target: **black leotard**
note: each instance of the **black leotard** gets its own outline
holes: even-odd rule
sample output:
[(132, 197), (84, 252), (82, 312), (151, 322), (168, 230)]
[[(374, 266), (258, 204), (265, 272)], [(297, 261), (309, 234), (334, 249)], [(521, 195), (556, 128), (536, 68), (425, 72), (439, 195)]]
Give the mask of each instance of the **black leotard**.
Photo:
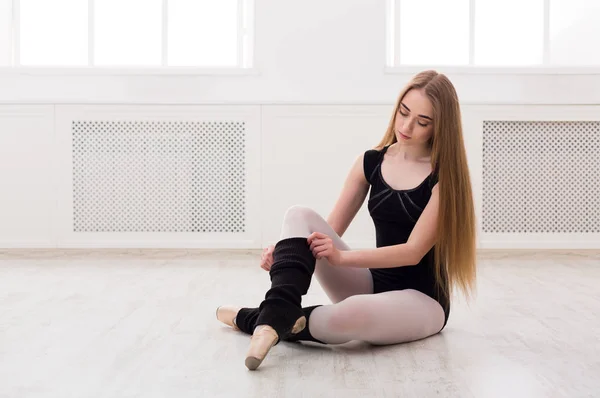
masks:
[[(376, 247), (382, 247), (406, 243), (420, 215), (430, 199), (433, 186), (437, 181), (436, 173), (432, 172), (422, 183), (413, 189), (398, 190), (391, 188), (384, 180), (381, 171), (381, 164), (389, 145), (380, 150), (371, 149), (364, 153), (364, 172), (367, 180), (371, 186), (368, 205), (368, 209), (374, 223), (376, 234)], [(414, 289), (422, 292), (433, 298), (441, 304), (445, 314), (444, 327), (448, 319), (450, 306), (448, 297), (441, 292), (436, 283), (434, 269), (434, 247), (415, 265), (381, 269), (370, 269), (373, 278), (374, 288), (374, 294), (393, 290)]]

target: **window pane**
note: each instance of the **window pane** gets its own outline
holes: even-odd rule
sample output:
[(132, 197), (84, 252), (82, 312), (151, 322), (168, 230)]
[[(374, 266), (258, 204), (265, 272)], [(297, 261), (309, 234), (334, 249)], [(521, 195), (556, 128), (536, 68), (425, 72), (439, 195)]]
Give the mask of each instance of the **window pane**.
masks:
[(95, 0), (95, 64), (105, 66), (159, 66), (162, 62), (162, 0)]
[(0, 66), (11, 66), (11, 26), (12, 20), (11, 13), (10, 0), (0, 0)]
[(475, 44), (474, 61), (475, 65), (518, 66), (538, 65), (543, 63), (544, 29), (544, 0), (505, 0), (501, 1), (493, 0), (477, 0), (475, 6)]
[(88, 64), (88, 2), (79, 0), (20, 0), (20, 64), (30, 66), (80, 66)]
[(399, 5), (400, 18), (399, 27), (400, 42), (399, 51), (401, 64), (409, 64), (465, 65), (469, 63), (469, 0), (400, 0)]
[(168, 64), (172, 66), (237, 66), (237, 44), (238, 21), (237, 0), (169, 0), (168, 23)]
[(600, 3), (596, 0), (550, 0), (550, 63), (555, 64), (577, 66), (591, 66), (600, 64), (600, 51), (598, 51), (598, 37), (600, 37)]

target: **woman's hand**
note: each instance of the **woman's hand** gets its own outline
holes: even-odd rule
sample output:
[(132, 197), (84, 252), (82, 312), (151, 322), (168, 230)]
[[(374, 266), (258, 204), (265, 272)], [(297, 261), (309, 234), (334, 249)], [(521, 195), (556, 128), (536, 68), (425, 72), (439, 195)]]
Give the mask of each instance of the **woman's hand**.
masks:
[(311, 250), (316, 259), (326, 258), (330, 264), (336, 266), (341, 264), (342, 256), (340, 251), (334, 246), (331, 238), (327, 234), (316, 232), (311, 234), (308, 238), (308, 242)]
[(273, 263), (273, 256), (274, 246), (271, 245), (264, 249), (262, 254), (261, 256), (260, 267), (266, 271), (270, 271), (271, 267)]

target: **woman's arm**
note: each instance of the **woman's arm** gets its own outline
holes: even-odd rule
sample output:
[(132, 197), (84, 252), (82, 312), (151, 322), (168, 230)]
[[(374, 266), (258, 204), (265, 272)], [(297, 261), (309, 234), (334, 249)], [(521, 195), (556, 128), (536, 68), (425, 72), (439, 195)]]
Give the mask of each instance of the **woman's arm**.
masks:
[(390, 268), (402, 266), (416, 265), (431, 249), (434, 245), (436, 240), (437, 222), (439, 203), (439, 194), (438, 185), (433, 186), (431, 198), (418, 220), (406, 243), (373, 249), (344, 251), (340, 252), (340, 266), (363, 268)]
[(364, 175), (363, 164), (364, 153), (355, 160), (355, 161), (345, 181), (341, 192), (332, 210), (326, 221), (341, 238), (361, 207), (365, 199), (369, 189), (369, 185)]

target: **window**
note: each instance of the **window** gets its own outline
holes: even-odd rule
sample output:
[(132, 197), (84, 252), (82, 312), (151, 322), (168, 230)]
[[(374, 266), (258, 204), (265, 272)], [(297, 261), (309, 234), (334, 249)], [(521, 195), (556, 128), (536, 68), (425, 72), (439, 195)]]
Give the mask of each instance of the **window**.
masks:
[(549, 32), (549, 63), (560, 65), (600, 65), (600, 54), (597, 50), (597, 41), (600, 36), (600, 3), (596, 0), (553, 0), (550, 11)]
[(1, 66), (24, 67), (39, 67), (164, 68), (183, 68), (238, 69), (251, 67), (251, 15), (253, 0), (0, 0), (0, 52), (4, 53), (0, 60)]
[(387, 0), (387, 67), (421, 66), (514, 67), (558, 66), (565, 67), (600, 67), (600, 53), (594, 51), (595, 39), (600, 36), (600, 3), (596, 0), (452, 0)]

